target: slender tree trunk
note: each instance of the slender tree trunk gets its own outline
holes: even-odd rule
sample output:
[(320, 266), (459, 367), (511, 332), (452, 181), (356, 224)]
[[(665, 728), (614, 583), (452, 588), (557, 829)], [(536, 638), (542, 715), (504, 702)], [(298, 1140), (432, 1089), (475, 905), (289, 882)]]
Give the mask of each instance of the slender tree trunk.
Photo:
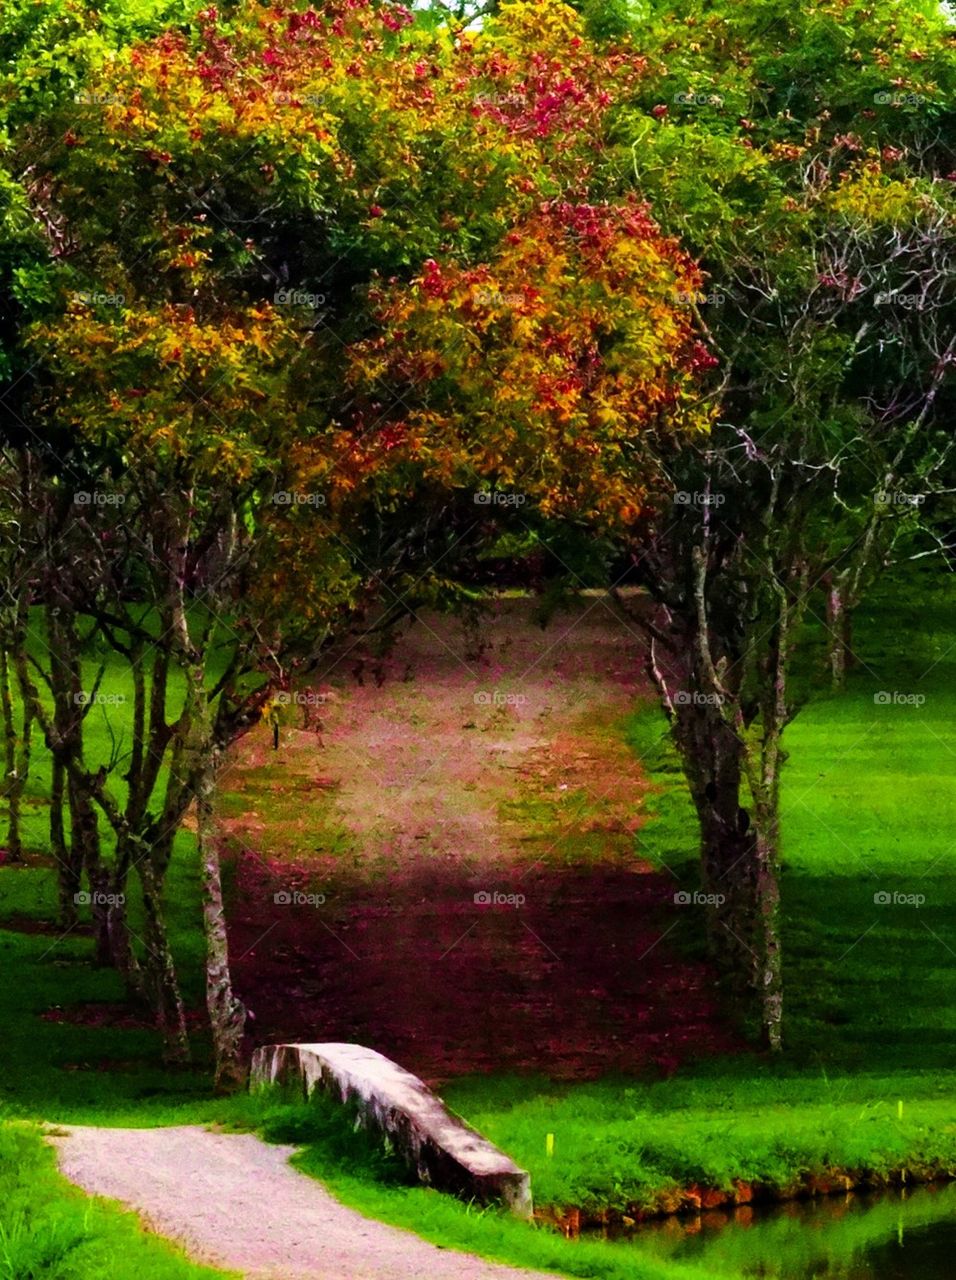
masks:
[(783, 1004), (782, 959), (780, 933), (780, 895), (778, 865), (778, 818), (775, 814), (768, 822), (758, 821), (755, 842), (756, 868), (755, 899), (755, 986), (759, 997), (762, 1040), (765, 1048), (778, 1053), (782, 1047), (782, 1020)]
[(852, 662), (852, 614), (848, 604), (843, 585), (838, 581), (830, 581), (827, 592), (826, 620), (828, 632), (828, 654), (832, 687), (835, 692), (842, 691), (845, 687), (848, 668)]
[(112, 959), (109, 938), (109, 901), (111, 893), (111, 876), (101, 857), (99, 823), (95, 806), (83, 787), (72, 778), (68, 778), (66, 785), (70, 816), (70, 867), (82, 866), (85, 870), (89, 889), (94, 942), (94, 963), (103, 966), (111, 965)]
[(232, 987), (218, 841), (214, 825), (213, 802), (216, 762), (215, 757), (204, 771), (197, 790), (197, 839), (203, 883), (203, 911), (206, 942), (206, 997), (215, 1054), (215, 1082), (217, 1089), (225, 1091), (244, 1086), (247, 1071), (242, 1058), (242, 1040), (246, 1019), (246, 1009), (235, 996)]
[(116, 865), (110, 874), (106, 918), (106, 928), (110, 961), (123, 978), (128, 998), (145, 1003), (146, 997), (141, 970), (132, 946), (128, 922), (127, 903), (127, 892), (132, 849), (128, 837), (117, 839)]
[(718, 705), (701, 701), (676, 706), (672, 727), (699, 820), (701, 840), (701, 886), (707, 898), (705, 906), (709, 948), (724, 980), (738, 996), (745, 996), (751, 983), (753, 950), (751, 936), (753, 929), (753, 834), (747, 812), (741, 808), (742, 747), (732, 729), (727, 724)]
[(777, 818), (762, 822), (740, 805), (739, 796), (717, 794), (701, 814), (703, 879), (704, 891), (712, 898), (707, 907), (711, 948), (737, 996), (746, 1000), (760, 1026), (762, 1044), (773, 1051), (780, 1051), (783, 1001)]
[(23, 713), (22, 730), (18, 734), (12, 696), (9, 648), (5, 643), (0, 643), (0, 696), (4, 741), (4, 776), (3, 791), (7, 812), (7, 829), (6, 848), (10, 862), (22, 862), (21, 802), (26, 779), (20, 771), (29, 768), (30, 738), (32, 719), (27, 710)]
[(50, 839), (51, 851), (57, 863), (58, 899), (59, 903), (58, 922), (62, 929), (67, 930), (73, 927), (77, 918), (77, 899), (82, 883), (82, 856), (75, 858), (72, 842), (67, 842), (64, 819), (65, 783), (65, 768), (60, 758), (53, 756), (50, 813)]
[[(55, 761), (51, 802), (51, 844), (58, 861), (59, 902), (65, 928), (75, 922), (75, 907), (80, 890), (80, 875), (85, 870), (89, 886), (96, 964), (110, 964), (105, 895), (109, 893), (108, 875), (102, 864), (98, 815), (92, 798), (74, 774), (74, 767), (83, 763), (83, 712), (82, 658), (76, 620), (67, 603), (46, 610), (48, 647), (50, 654), (50, 680), (54, 701), (52, 720), (53, 738), (48, 740)], [(25, 699), (30, 701), (33, 712), (42, 720), (36, 690), (31, 688), (25, 660), (20, 663), (20, 683)], [(69, 812), (69, 840), (64, 829), (64, 806)]]
[(112, 902), (108, 909), (107, 926), (111, 963), (122, 976), (128, 997), (135, 1000), (144, 999), (145, 995), (140, 968), (131, 944), (126, 903), (126, 878), (113, 877)]
[(165, 922), (162, 903), (162, 878), (158, 876), (149, 858), (143, 858), (136, 864), (141, 884), (145, 920), (146, 952), (143, 969), (145, 987), (156, 1015), (158, 1027), (163, 1038), (164, 1061), (175, 1064), (188, 1062), (191, 1058), (185, 1019), (185, 1011)]
[(10, 794), (11, 811), (16, 817), (16, 846), (22, 858), (21, 827), (22, 804), (30, 771), (32, 756), (32, 740), (34, 719), (31, 706), (27, 701), (22, 707), (21, 730), (16, 765), (16, 776)]
[(702, 890), (707, 895), (706, 912), (709, 948), (728, 987), (760, 1024), (763, 1045), (775, 1051), (780, 1049), (783, 998), (779, 922), (779, 891), (777, 857), (778, 818), (773, 798), (760, 807), (765, 816), (758, 822), (756, 805), (748, 808), (741, 804), (745, 748), (717, 705), (704, 699), (675, 706), (672, 726), (700, 822)]

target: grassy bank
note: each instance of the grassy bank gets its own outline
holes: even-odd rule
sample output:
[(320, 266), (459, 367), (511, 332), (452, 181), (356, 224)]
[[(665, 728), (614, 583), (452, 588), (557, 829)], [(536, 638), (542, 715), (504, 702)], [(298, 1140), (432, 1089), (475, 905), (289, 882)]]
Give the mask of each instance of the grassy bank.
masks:
[[(713, 1229), (716, 1219), (735, 1223), (729, 1232), (709, 1232), (698, 1242), (695, 1230), (658, 1220), (632, 1237), (606, 1241), (595, 1236), (566, 1240), (545, 1226), (530, 1227), (489, 1209), (466, 1206), (430, 1190), (408, 1185), (404, 1170), (362, 1131), (356, 1131), (339, 1108), (317, 1098), (309, 1107), (251, 1103), (246, 1118), (273, 1140), (303, 1144), (297, 1163), (304, 1171), (320, 1178), (341, 1200), (368, 1215), (413, 1231), (446, 1247), (462, 1249), (513, 1264), (604, 1280), (695, 1280), (713, 1277), (739, 1277), (743, 1272), (786, 1277), (788, 1263), (846, 1264), (858, 1249), (879, 1244), (902, 1229), (900, 1205), (894, 1198), (873, 1206), (859, 1200), (824, 1218), (823, 1225), (798, 1207), (753, 1221), (747, 1207), (734, 1219), (710, 1212), (702, 1221)], [(933, 1142), (932, 1126), (943, 1121), (944, 1108), (921, 1107), (921, 1118), (899, 1132), (874, 1113), (854, 1125), (861, 1107), (758, 1105), (732, 1128), (707, 1112), (705, 1090), (697, 1090), (697, 1107), (690, 1105), (689, 1085), (682, 1098), (670, 1099), (663, 1084), (646, 1110), (625, 1121), (601, 1104), (600, 1089), (581, 1089), (572, 1095), (603, 1142), (613, 1125), (621, 1143), (620, 1182), (627, 1185), (643, 1162), (656, 1154), (664, 1161), (652, 1185), (658, 1185), (663, 1171), (692, 1173), (685, 1147), (712, 1152), (706, 1172), (718, 1179), (720, 1167), (790, 1174), (820, 1148), (814, 1125), (828, 1126), (822, 1138), (870, 1160), (877, 1142), (892, 1161), (894, 1142), (911, 1147), (922, 1124)], [(907, 1230), (952, 1217), (956, 1187), (915, 1192), (915, 1214), (907, 1207)], [(559, 1181), (548, 1181), (533, 1157), (538, 1195), (562, 1193)], [(577, 1180), (587, 1173), (587, 1152), (564, 1152)], [(607, 1161), (592, 1168), (603, 1199)], [(541, 1094), (539, 1119), (545, 1122), (554, 1094)], [(637, 1133), (645, 1137), (644, 1152), (634, 1150)]]
[(0, 1123), (0, 1280), (100, 1280), (104, 1277), (134, 1277), (138, 1280), (211, 1280), (231, 1274), (190, 1263), (178, 1249), (143, 1231), (135, 1217), (105, 1202), (87, 1197), (68, 1184), (55, 1170), (52, 1151), (43, 1144), (39, 1131), (25, 1124)]
[[(458, 1082), (445, 1091), (449, 1101), (483, 1132), (531, 1170), (537, 1204), (577, 1208), (595, 1219), (608, 1210), (612, 1217), (657, 1209), (693, 1208), (701, 1191), (711, 1190), (749, 1194), (786, 1197), (811, 1189), (836, 1169), (877, 1184), (905, 1168), (910, 1179), (956, 1171), (956, 1110), (951, 1081), (913, 1081), (894, 1075), (861, 1078), (795, 1073), (789, 1077), (767, 1072), (754, 1079), (754, 1064), (740, 1064), (738, 1069), (716, 1067), (666, 1082), (602, 1081), (558, 1091), (546, 1081), (507, 1080)], [(547, 1155), (547, 1134), (554, 1134), (553, 1155)]]

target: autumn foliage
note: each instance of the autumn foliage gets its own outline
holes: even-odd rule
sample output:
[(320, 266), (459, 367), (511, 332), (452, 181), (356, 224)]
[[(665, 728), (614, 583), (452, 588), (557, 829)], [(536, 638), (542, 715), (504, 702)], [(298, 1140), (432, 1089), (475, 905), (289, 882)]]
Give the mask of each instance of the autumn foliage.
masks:
[[(560, 3), (509, 5), (479, 33), (419, 30), (403, 7), (351, 2), (321, 10), (242, 4), (224, 16), (205, 8), (190, 31), (170, 30), (102, 65), (86, 107), (46, 158), (54, 201), (84, 246), (83, 265), (60, 276), (74, 287), (61, 314), (34, 334), (57, 376), (64, 419), (81, 434), (95, 419), (97, 432), (152, 459), (180, 456), (245, 486), (278, 474), (286, 486), (323, 484), (325, 520), (335, 521), (335, 496), (354, 502), (370, 487), (409, 494), (420, 477), (459, 488), (520, 484), (549, 515), (584, 510), (602, 521), (631, 520), (640, 507), (652, 466), (651, 434), (700, 429), (707, 417), (693, 408), (695, 379), (712, 364), (687, 306), (703, 279), (676, 243), (662, 236), (645, 204), (630, 194), (611, 199), (601, 187), (602, 151), (615, 104), (634, 92), (647, 64), (631, 47), (595, 49), (575, 12)], [(94, 306), (74, 301), (78, 287), (123, 298), (122, 306)]]
[(469, 266), (428, 259), (410, 287), (397, 283), (370, 291), (381, 332), (354, 348), (353, 378), (362, 392), (388, 407), (361, 440), (367, 456), (375, 457), (401, 446), (407, 456), (451, 486), (493, 485), (531, 494), (542, 513), (626, 523), (636, 516), (647, 477), (653, 473), (653, 436), (657, 432), (698, 429), (706, 423), (695, 388), (697, 373), (714, 363), (694, 333), (688, 301), (700, 287), (701, 275), (674, 243), (663, 239), (645, 207), (634, 201), (613, 205), (547, 201), (505, 233), (492, 260)]

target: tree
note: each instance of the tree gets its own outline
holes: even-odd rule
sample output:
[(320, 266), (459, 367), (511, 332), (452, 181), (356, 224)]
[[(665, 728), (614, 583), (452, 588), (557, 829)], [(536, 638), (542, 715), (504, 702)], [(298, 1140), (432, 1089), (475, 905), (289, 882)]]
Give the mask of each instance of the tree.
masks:
[(643, 579), (660, 608), (641, 619), (653, 635), (650, 666), (667, 710), (701, 824), (703, 879), (711, 899), (710, 942), (738, 987), (749, 988), (766, 1044), (780, 1048), (783, 994), (779, 929), (780, 783), (784, 728), (797, 709), (789, 672), (803, 617), (827, 592), (833, 673), (840, 678), (848, 640), (848, 614), (895, 548), (912, 533), (922, 502), (951, 478), (951, 441), (941, 425), (951, 410), (954, 358), (952, 87), (956, 73), (951, 32), (939, 13), (840, 2), (791, 11), (776, 3), (732, 8), (689, 5), (681, 32), (653, 28), (646, 49), (656, 74), (643, 81), (640, 106), (621, 115), (633, 131), (628, 151), (635, 178), (666, 230), (679, 235), (707, 273), (707, 288), (688, 299), (721, 362), (714, 384), (721, 408), (707, 440), (661, 457), (670, 484), (640, 560)]
[[(77, 104), (54, 100), (45, 116), (14, 131), (14, 151), (45, 246), (43, 278), (49, 301), (23, 335), (22, 356), (32, 367), (22, 410), (38, 473), (34, 497), (37, 599), (46, 618), (47, 650), (16, 654), (20, 689), (50, 748), (69, 797), (71, 842), (105, 911), (99, 933), (111, 958), (155, 1007), (170, 1057), (187, 1053), (184, 1010), (161, 907), (165, 875), (186, 811), (195, 803), (205, 899), (207, 994), (221, 1083), (238, 1078), (243, 1012), (231, 990), (212, 802), (216, 770), (235, 737), (253, 725), (270, 699), (377, 593), (398, 602), (444, 586), (434, 570), (416, 583), (409, 535), (368, 555), (364, 528), (388, 526), (416, 468), (372, 396), (353, 406), (356, 387), (343, 379), (342, 337), (363, 347), (373, 308), (402, 305), (403, 283), (436, 254), (462, 265), (499, 255), (513, 239), (530, 252), (535, 216), (571, 257), (576, 236), (595, 239), (589, 255), (596, 290), (608, 288), (597, 258), (607, 248), (619, 273), (653, 267), (647, 298), (657, 297), (672, 274), (691, 270), (674, 247), (659, 243), (640, 208), (625, 201), (614, 216), (560, 199), (566, 188), (585, 187), (607, 84), (630, 82), (642, 66), (633, 56), (595, 56), (570, 9), (513, 5), (495, 28), (453, 42), (444, 30), (418, 30), (402, 6), (346, 5), (323, 12), (247, 4), (135, 41), (87, 70)], [(681, 313), (660, 306), (668, 330), (659, 345), (631, 303), (621, 311), (631, 341), (642, 343), (641, 389), (651, 395), (645, 421), (663, 424), (694, 349)], [(119, 662), (132, 688), (131, 736), (102, 761), (87, 760), (83, 729), (111, 692), (101, 683)], [(137, 947), (124, 913), (129, 877), (138, 879), (147, 931)], [(585, 322), (555, 359), (571, 373), (571, 346), (605, 339), (601, 319)], [(610, 416), (623, 412), (617, 371), (601, 387)], [(558, 432), (566, 390), (554, 383), (552, 430)], [(90, 650), (97, 644), (110, 655), (89, 682)], [(628, 236), (635, 238), (640, 264), (628, 260)]]
[(382, 332), (352, 348), (358, 415), (370, 400), (382, 409), (389, 447), (399, 452), (412, 473), (448, 487), (490, 489), (487, 501), (530, 500), (544, 517), (589, 518), (595, 526), (613, 527), (636, 519), (654, 470), (655, 451), (662, 437), (682, 438), (706, 426), (708, 416), (694, 402), (695, 375), (714, 362), (695, 336), (690, 314), (674, 300), (681, 289), (694, 290), (701, 282), (694, 266), (672, 241), (664, 239), (645, 208), (632, 200), (616, 206), (551, 202), (508, 232), (494, 260), (468, 267), (427, 259), (413, 288), (373, 291)]

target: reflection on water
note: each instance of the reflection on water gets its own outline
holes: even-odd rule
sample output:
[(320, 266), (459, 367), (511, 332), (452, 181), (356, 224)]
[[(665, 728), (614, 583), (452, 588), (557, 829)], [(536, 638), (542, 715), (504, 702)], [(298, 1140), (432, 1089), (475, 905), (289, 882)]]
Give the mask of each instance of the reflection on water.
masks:
[(661, 1220), (635, 1229), (626, 1236), (645, 1253), (676, 1262), (694, 1263), (714, 1276), (760, 1277), (764, 1280), (952, 1280), (956, 1275), (956, 1184), (866, 1195), (855, 1194), (765, 1207), (745, 1206), (732, 1211), (703, 1213), (699, 1218)]

